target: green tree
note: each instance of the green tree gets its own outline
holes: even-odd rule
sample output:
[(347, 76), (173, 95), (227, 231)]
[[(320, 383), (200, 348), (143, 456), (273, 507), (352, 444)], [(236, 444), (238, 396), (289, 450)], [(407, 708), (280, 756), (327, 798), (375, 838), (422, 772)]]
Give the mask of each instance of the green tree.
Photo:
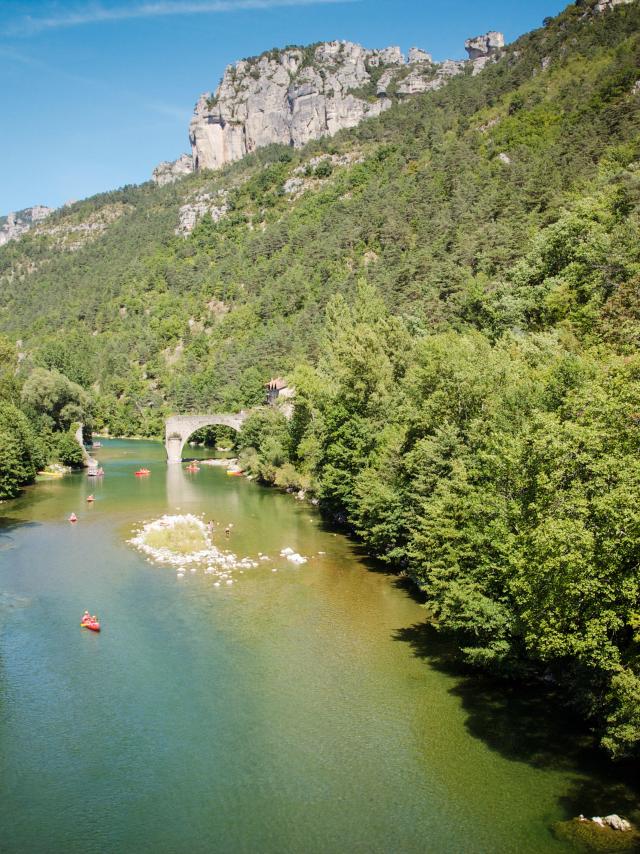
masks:
[(61, 464), (75, 468), (79, 468), (83, 466), (84, 462), (84, 457), (80, 446), (72, 433), (61, 433), (57, 435), (55, 445), (55, 453), (58, 460)]
[(49, 423), (56, 429), (67, 430), (71, 424), (77, 421), (84, 421), (90, 414), (90, 400), (88, 394), (77, 384), (71, 382), (68, 378), (56, 371), (51, 371), (41, 368), (35, 368), (28, 377), (23, 385), (21, 397), (22, 404), (49, 419)]
[(43, 464), (42, 450), (38, 445), (30, 425), (23, 413), (10, 403), (0, 401), (0, 497), (5, 498), (14, 497), (18, 493), (20, 486), (32, 482), (35, 477), (38, 467)]

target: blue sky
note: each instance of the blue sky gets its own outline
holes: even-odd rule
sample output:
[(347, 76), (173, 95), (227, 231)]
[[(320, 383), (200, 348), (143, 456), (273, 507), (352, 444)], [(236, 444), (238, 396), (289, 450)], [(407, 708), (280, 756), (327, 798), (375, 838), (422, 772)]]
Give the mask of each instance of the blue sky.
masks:
[(438, 0), (102, 0), (57, 0), (0, 0), (0, 214), (38, 203), (55, 206), (105, 190), (146, 180), (155, 164), (188, 150), (187, 127), (193, 106), (200, 92), (215, 89), (226, 63), (277, 46), (343, 38), (374, 48), (398, 43), (404, 51), (415, 45), (430, 51), (437, 60), (464, 57), (463, 39), (493, 29), (503, 30), (509, 42), (566, 6), (561, 0), (458, 0), (449, 3)]

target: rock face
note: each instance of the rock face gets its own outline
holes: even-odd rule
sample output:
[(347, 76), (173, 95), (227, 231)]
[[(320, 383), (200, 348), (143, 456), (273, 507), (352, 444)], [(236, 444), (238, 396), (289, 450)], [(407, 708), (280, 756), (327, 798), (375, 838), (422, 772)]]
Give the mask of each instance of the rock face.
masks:
[(117, 202), (102, 207), (79, 222), (64, 220), (53, 225), (39, 225), (37, 233), (52, 238), (53, 245), (60, 250), (73, 252), (78, 250), (87, 243), (98, 238), (108, 227), (112, 223), (131, 210), (131, 206), (121, 202)]
[(600, 0), (595, 7), (595, 11), (600, 12), (604, 12), (609, 10), (619, 5), (627, 5), (635, 0)]
[(214, 169), (270, 143), (301, 146), (310, 140), (356, 125), (364, 118), (377, 115), (388, 106), (372, 92), (370, 100), (364, 90), (371, 81), (370, 69), (385, 66), (401, 67), (405, 62), (398, 48), (388, 48), (382, 51), (369, 51), (351, 42), (329, 42), (310, 49), (295, 48), (269, 52), (255, 59), (243, 60), (227, 68), (214, 98), (205, 93), (198, 101), (190, 128), (190, 136), (195, 167)]
[(26, 232), (34, 225), (47, 218), (55, 209), (39, 205), (28, 208), (16, 213), (9, 213), (0, 227), (0, 246), (11, 240), (16, 239)]
[(439, 89), (452, 77), (460, 73), (464, 70), (466, 62), (447, 60), (437, 65), (424, 63), (410, 70), (406, 76), (399, 80), (392, 78), (381, 78), (378, 88), (380, 92), (384, 83), (389, 87), (389, 91), (397, 96), (402, 97)]
[[(439, 88), (452, 76), (464, 70), (466, 63), (449, 61), (435, 65), (430, 55), (420, 48), (411, 48), (407, 60), (397, 46), (372, 51), (349, 41), (333, 41), (306, 47), (295, 47), (269, 51), (258, 57), (243, 60), (227, 67), (215, 95), (206, 93), (198, 100), (190, 127), (193, 169), (216, 169), (264, 146), (275, 143), (298, 147), (312, 140), (356, 125), (366, 118), (376, 116), (391, 106), (393, 97), (403, 97)], [(469, 40), (466, 44), (474, 72), (478, 71), (505, 42), (501, 33), (492, 32)], [(163, 177), (174, 172), (162, 164), (162, 182), (174, 179)]]
[(495, 55), (498, 51), (504, 47), (504, 37), (501, 32), (491, 31), (486, 34), (469, 39), (465, 41), (465, 48), (468, 54), (473, 67), (473, 75), (478, 74)]
[(421, 49), (413, 47), (414, 48), (410, 48), (408, 55), (408, 60), (409, 64), (425, 62), (432, 64), (433, 62), (432, 56)]
[(184, 176), (190, 174), (194, 171), (193, 159), (191, 155), (187, 154), (183, 154), (176, 161), (162, 161), (153, 171), (152, 176), (152, 180), (160, 186), (172, 183)]
[[(323, 180), (326, 180), (336, 167), (350, 166), (364, 161), (363, 156), (357, 152), (351, 152), (341, 155), (337, 154), (328, 156), (315, 156), (293, 170), (292, 176), (283, 185), (283, 193), (293, 199), (297, 198), (308, 189), (316, 187), (322, 184)], [(318, 167), (325, 164), (330, 168), (319, 175), (317, 171)]]
[(214, 222), (218, 222), (228, 211), (227, 198), (227, 191), (219, 190), (216, 194), (203, 192), (199, 193), (190, 201), (179, 209), (179, 222), (174, 234), (185, 237), (191, 233), (199, 219), (209, 213)]
[(470, 60), (486, 57), (504, 47), (504, 37), (501, 32), (491, 31), (486, 34), (465, 40), (465, 49), (467, 52)]

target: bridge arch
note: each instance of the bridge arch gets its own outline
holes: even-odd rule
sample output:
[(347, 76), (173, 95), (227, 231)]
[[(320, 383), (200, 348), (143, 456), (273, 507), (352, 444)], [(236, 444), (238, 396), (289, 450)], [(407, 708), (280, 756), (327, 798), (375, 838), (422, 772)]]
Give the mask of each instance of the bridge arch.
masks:
[(185, 443), (194, 432), (204, 427), (218, 425), (229, 427), (238, 432), (249, 415), (247, 411), (242, 411), (233, 415), (228, 413), (205, 415), (179, 415), (169, 417), (165, 423), (165, 446), (168, 463), (180, 463), (182, 459), (182, 454)]

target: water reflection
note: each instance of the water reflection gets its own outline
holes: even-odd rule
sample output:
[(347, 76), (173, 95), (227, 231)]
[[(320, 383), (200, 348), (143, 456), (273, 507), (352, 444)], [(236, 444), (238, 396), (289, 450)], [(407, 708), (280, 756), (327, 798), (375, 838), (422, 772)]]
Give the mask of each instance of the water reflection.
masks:
[(189, 506), (197, 503), (199, 497), (197, 487), (194, 482), (184, 471), (182, 465), (176, 464), (165, 466), (166, 490), (168, 506), (171, 512), (185, 509)]

